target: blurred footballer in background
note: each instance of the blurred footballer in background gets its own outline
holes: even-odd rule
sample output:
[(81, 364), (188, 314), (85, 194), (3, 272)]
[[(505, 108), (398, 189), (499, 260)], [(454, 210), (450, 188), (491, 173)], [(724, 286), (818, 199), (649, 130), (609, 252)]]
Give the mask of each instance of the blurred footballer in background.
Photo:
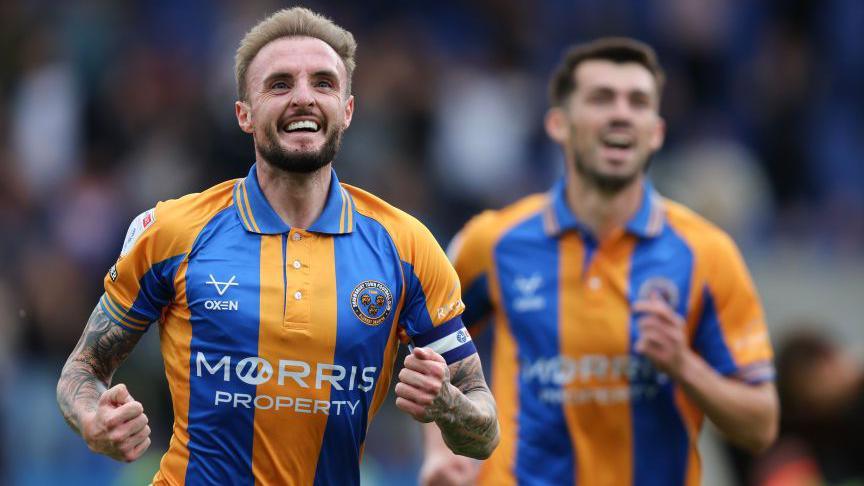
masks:
[[(664, 75), (651, 48), (631, 39), (606, 38), (573, 47), (562, 60), (550, 83), (550, 106), (544, 123), (548, 135), (563, 148), (567, 174), (548, 193), (527, 197), (501, 210), (484, 212), (471, 220), (451, 244), (451, 257), (461, 280), (466, 304), (465, 321), (472, 333), (489, 320), (493, 331), (491, 379), (501, 424), (501, 445), (479, 471), (480, 484), (689, 485), (700, 484), (700, 460), (696, 442), (705, 415), (734, 443), (754, 451), (765, 449), (776, 437), (778, 414), (771, 349), (760, 301), (738, 249), (728, 235), (688, 209), (659, 195), (645, 176), (647, 165), (664, 140), (664, 124), (659, 111)], [(427, 427), (427, 451), (421, 479), (423, 484), (463, 484), (475, 481), (476, 465), (447, 451), (437, 431)]]

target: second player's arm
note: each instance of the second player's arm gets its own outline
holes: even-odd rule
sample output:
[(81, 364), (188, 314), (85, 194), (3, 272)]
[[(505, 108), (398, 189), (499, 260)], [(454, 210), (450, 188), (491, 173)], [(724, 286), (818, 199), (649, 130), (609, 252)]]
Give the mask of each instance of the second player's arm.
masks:
[(634, 309), (645, 314), (639, 321), (640, 339), (635, 349), (649, 358), (660, 370), (665, 372), (676, 381), (690, 399), (695, 403), (729, 440), (739, 446), (754, 452), (762, 451), (772, 444), (778, 434), (779, 402), (774, 384), (770, 382), (755, 384), (746, 383), (735, 378), (721, 375), (698, 354), (688, 346), (684, 330), (686, 324), (681, 316), (677, 315), (666, 303), (658, 299), (648, 299), (635, 304)]
[(774, 384), (770, 382), (751, 384), (720, 375), (698, 355), (692, 351), (687, 353), (686, 361), (678, 378), (678, 383), (690, 398), (731, 442), (753, 452), (761, 452), (773, 443), (778, 432), (779, 402)]
[(57, 401), (65, 420), (78, 434), (82, 436), (93, 451), (107, 455), (117, 460), (130, 461), (137, 459), (150, 445), (148, 420), (141, 404), (133, 399), (123, 384), (109, 389), (114, 373), (131, 352), (142, 336), (112, 323), (98, 304), (89, 318), (80, 340), (63, 367), (57, 386)]
[(397, 406), (422, 422), (435, 422), (446, 444), (454, 453), (478, 459), (488, 458), (499, 442), (499, 431), (495, 402), (485, 380), (478, 355), (474, 354), (448, 366), (440, 355), (424, 348), (415, 348), (411, 355), (406, 357), (405, 366), (399, 376), (400, 382), (396, 386)]

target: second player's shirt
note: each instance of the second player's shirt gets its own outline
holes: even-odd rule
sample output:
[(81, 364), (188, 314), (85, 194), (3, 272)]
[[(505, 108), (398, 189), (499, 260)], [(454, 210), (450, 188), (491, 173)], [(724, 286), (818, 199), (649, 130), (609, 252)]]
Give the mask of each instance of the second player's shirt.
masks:
[(430, 232), (415, 219), (367, 193), (332, 179), (323, 214), (306, 230), (287, 227), (270, 206), (260, 190), (254, 165), (247, 178), (223, 183), (203, 192), (164, 202), (136, 218), (129, 230), (119, 259), (106, 276), (101, 308), (116, 324), (134, 332), (145, 332), (150, 322), (159, 321), (161, 345), (174, 409), (173, 436), (153, 484), (356, 484), (367, 426), (386, 396), (400, 338), (436, 350), (450, 363), (475, 352), (459, 317), (463, 309), (458, 278)]
[(492, 390), (497, 401), (502, 440), (481, 471), (481, 483), (492, 485), (692, 485), (699, 484), (700, 469), (697, 445), (702, 415), (673, 382), (633, 349), (638, 337), (637, 317), (630, 310), (635, 301), (657, 293), (686, 319), (689, 344), (719, 373), (753, 383), (773, 379), (772, 354), (760, 303), (745, 266), (730, 237), (681, 205), (663, 199), (646, 183), (641, 207), (622, 231), (599, 244), (568, 208), (563, 180), (548, 193), (529, 197), (501, 211), (488, 211), (473, 219), (451, 244), (451, 257), (462, 282), (466, 324), (471, 328), (491, 315), (494, 334), (491, 369)]

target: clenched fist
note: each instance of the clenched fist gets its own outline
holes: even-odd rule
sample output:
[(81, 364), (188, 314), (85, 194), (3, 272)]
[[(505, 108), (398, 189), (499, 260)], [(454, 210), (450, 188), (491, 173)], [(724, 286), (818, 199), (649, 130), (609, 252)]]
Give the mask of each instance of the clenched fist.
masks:
[(119, 384), (102, 393), (95, 411), (83, 418), (81, 426), (82, 435), (91, 450), (120, 461), (131, 462), (139, 458), (147, 449), (151, 442), (147, 416), (144, 413), (142, 404), (132, 398), (124, 384)]
[(399, 381), (395, 387), (397, 407), (419, 421), (426, 423), (434, 421), (447, 410), (447, 404), (453, 401), (447, 398), (452, 397), (454, 388), (450, 383), (450, 373), (447, 363), (441, 355), (427, 348), (416, 347), (405, 359), (403, 368), (398, 375)]
[(648, 358), (657, 369), (667, 374), (672, 378), (678, 380), (688, 361), (692, 361), (695, 355), (689, 346), (685, 330), (687, 322), (669, 304), (658, 295), (652, 294), (649, 298), (635, 302), (632, 309), (641, 315), (637, 320), (639, 332), (639, 337), (635, 345), (635, 350)]

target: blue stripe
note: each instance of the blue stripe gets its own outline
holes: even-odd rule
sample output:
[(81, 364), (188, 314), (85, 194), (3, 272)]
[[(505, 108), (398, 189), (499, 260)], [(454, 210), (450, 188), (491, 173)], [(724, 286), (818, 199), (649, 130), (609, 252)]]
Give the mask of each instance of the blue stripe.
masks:
[[(283, 285), (283, 289), (288, 289), (287, 272), (287, 242), (288, 234), (282, 234), (282, 265)], [(283, 318), (286, 313), (287, 299), (283, 299)]]
[(429, 344), (447, 336), (461, 329), (465, 329), (461, 317), (457, 316), (424, 333), (412, 336), (412, 342), (414, 346), (423, 347)]
[(99, 304), (102, 308), (105, 315), (113, 323), (121, 327), (130, 332), (141, 334), (145, 333), (147, 328), (143, 329), (131, 327), (125, 322), (114, 317), (114, 314), (109, 309), (115, 312), (116, 306), (106, 295), (100, 300)]
[(127, 331), (133, 333), (140, 334), (144, 334), (148, 329), (140, 329), (132, 327), (124, 322), (115, 320), (109, 316), (109, 319), (115, 324), (121, 327)]
[(472, 340), (467, 342), (456, 348), (442, 354), (442, 356), (448, 365), (456, 362), (469, 356), (478, 353)]
[(109, 298), (106, 292), (100, 302), (102, 305), (103, 309), (109, 317), (116, 322), (121, 323), (126, 323), (123, 319), (127, 312), (119, 305)]
[(246, 206), (241, 187), (242, 181), (235, 184), (234, 193), (234, 201), (236, 209), (238, 212), (238, 217), (242, 225), (249, 231), (253, 232), (256, 230), (252, 226), (251, 220), (248, 209)]
[(766, 361), (757, 362), (740, 368), (737, 377), (744, 382), (751, 384), (757, 384), (775, 380), (776, 373), (772, 362)]
[(149, 322), (156, 321), (160, 317), (162, 310), (170, 301), (173, 297), (174, 293), (173, 281), (179, 266), (186, 257), (185, 253), (168, 258), (153, 265), (139, 280), (140, 291), (129, 312), (128, 316)]
[(725, 341), (724, 335), (720, 326), (719, 319), (712, 294), (706, 286), (702, 291), (703, 305), (703, 311), (694, 338), (694, 346), (697, 352), (719, 373), (725, 375), (730, 375), (738, 372), (738, 368)]
[[(502, 238), (494, 250), (494, 260), (499, 276), (507, 276), (498, 283), (509, 320), (510, 330), (518, 347), (517, 354), (520, 367), (519, 381), (518, 436), (514, 473), (519, 484), (544, 484), (567, 485), (574, 482), (576, 468), (574, 451), (561, 403), (542, 399), (561, 390), (561, 384), (547, 374), (542, 376), (525, 372), (533, 365), (556, 362), (560, 352), (559, 321), (559, 240), (547, 238), (543, 228), (541, 215), (537, 215), (516, 226)], [(515, 278), (532, 278), (538, 276), (543, 280), (535, 293), (526, 296), (515, 284)], [(543, 306), (519, 307), (519, 301), (535, 297), (542, 298)]]
[[(684, 484), (689, 446), (689, 439), (680, 413), (675, 403), (674, 393), (675, 387), (669, 378), (658, 373), (646, 358), (635, 352), (635, 344), (638, 339), (637, 315), (631, 319), (630, 345), (631, 359), (638, 365), (631, 368), (640, 370), (630, 377), (631, 397), (631, 413), (633, 428), (633, 485), (664, 485)], [(683, 241), (668, 228), (659, 238), (639, 240), (632, 256), (629, 284), (629, 302), (634, 302), (639, 296), (639, 289), (647, 280), (660, 278), (671, 282), (678, 288), (678, 299), (676, 311), (685, 316), (693, 265), (693, 254)]]
[(472, 328), (479, 325), (490, 314), (492, 307), (489, 297), (488, 280), (488, 276), (485, 272), (475, 279), (467, 288), (463, 288), (463, 300), (465, 307), (462, 316), (465, 325)]
[(639, 209), (626, 225), (627, 230), (637, 235), (644, 237), (648, 236), (648, 226), (651, 221), (651, 215), (654, 210), (655, 200), (655, 192), (651, 183), (646, 180), (643, 184), (643, 191), (642, 198)]
[(402, 261), (401, 263), (405, 280), (406, 291), (405, 292), (405, 303), (401, 316), (401, 323), (411, 337), (422, 334), (434, 328), (435, 327), (428, 312), (426, 297), (421, 283), (416, 276), (412, 263)]
[[(331, 387), (330, 404), (338, 402), (358, 403), (353, 414), (348, 406), (342, 404), (340, 413), (331, 405), (316, 471), (314, 485), (344, 485), (359, 484), (359, 456), (366, 434), (368, 413), (372, 404), (375, 387), (364, 390), (358, 386), (370, 384), (362, 379), (363, 369), (374, 368), (374, 373), (367, 374), (379, 386), (387, 387), (387, 383), (378, 384), (388, 341), (394, 322), (395, 301), (402, 292), (400, 262), (395, 246), (383, 227), (373, 220), (364, 217), (356, 219), (353, 233), (333, 238), (337, 292), (337, 328), (334, 364), (344, 367), (346, 374), (341, 391)], [(390, 290), (394, 300), (390, 315), (378, 325), (366, 325), (357, 318), (351, 306), (351, 293), (357, 285), (366, 280), (374, 280), (385, 284)], [(350, 379), (352, 368), (357, 370), (353, 384)]]
[(253, 164), (247, 176), (244, 180), (245, 184), (246, 194), (248, 198), (249, 204), (246, 209), (250, 218), (250, 224), (252, 224), (252, 216), (261, 233), (268, 234), (277, 234), (289, 232), (292, 228), (286, 224), (270, 205), (265, 196), (258, 182), (257, 173), (257, 164)]
[(109, 296), (105, 293), (103, 300), (103, 307), (108, 311), (110, 316), (117, 316), (119, 322), (122, 317), (126, 315), (126, 311), (118, 304), (111, 300)]
[[(348, 214), (352, 209), (349, 202), (350, 198), (348, 191), (344, 191), (346, 201), (343, 202), (343, 189), (334, 170), (331, 169), (331, 179), (327, 197), (324, 208), (319, 216), (308, 229), (309, 231), (322, 233), (339, 234), (340, 223), (344, 219), (347, 224)], [(345, 233), (350, 231), (346, 224)], [(343, 205), (345, 213), (343, 216)]]
[[(237, 370), (242, 359), (257, 356), (260, 301), (260, 255), (261, 237), (246, 231), (231, 211), (222, 211), (204, 227), (191, 251), (186, 277), (186, 293), (191, 316), (192, 335), (190, 345), (190, 388), (188, 426), (190, 455), (185, 480), (187, 485), (222, 484), (252, 484), (252, 455), (254, 408), (247, 408), (241, 403), (234, 409), (234, 397), (255, 397), (256, 385), (244, 382), (237, 377), (245, 368)], [(204, 308), (207, 300), (239, 301), (237, 311), (221, 311)], [(217, 281), (224, 282), (235, 276), (236, 286), (230, 286), (221, 297), (213, 285), (205, 285), (211, 273)], [(213, 374), (198, 364), (199, 353), (211, 367), (219, 366), (224, 358), (230, 359), (226, 382), (223, 367)], [(231, 397), (228, 403), (215, 404), (218, 396)]]
[(589, 233), (584, 231), (580, 233), (584, 249), (584, 254), (582, 270), (580, 277), (584, 277), (590, 266), (598, 245), (596, 239)]

